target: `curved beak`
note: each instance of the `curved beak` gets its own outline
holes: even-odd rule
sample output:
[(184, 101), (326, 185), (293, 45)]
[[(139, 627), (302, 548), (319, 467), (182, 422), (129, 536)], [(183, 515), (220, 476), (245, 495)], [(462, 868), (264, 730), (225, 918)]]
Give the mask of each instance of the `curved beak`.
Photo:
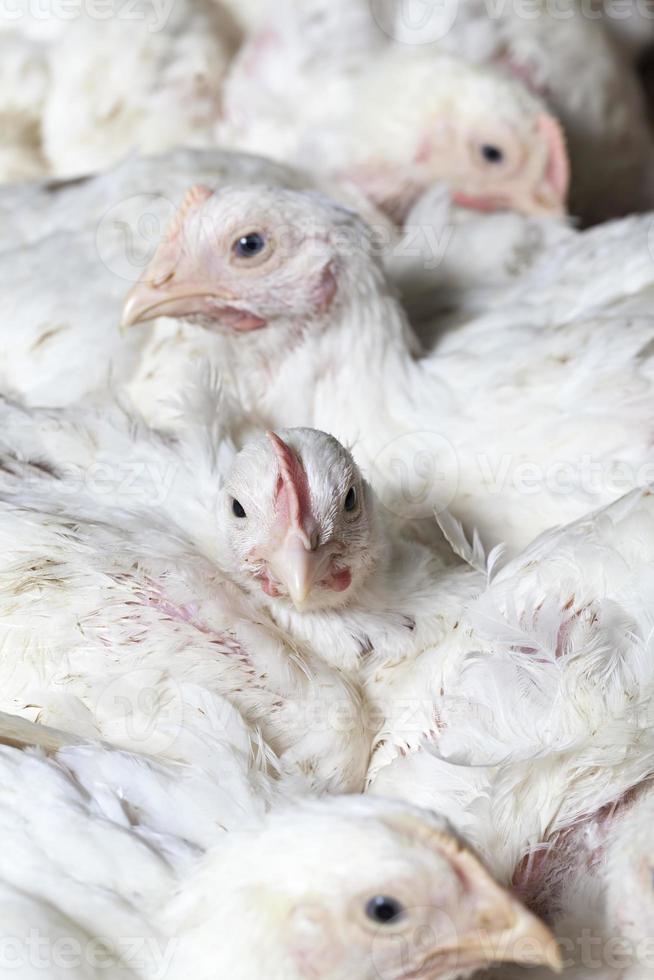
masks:
[(226, 290), (219, 290), (205, 283), (174, 285), (169, 280), (164, 283), (157, 284), (143, 280), (137, 283), (128, 293), (123, 304), (121, 319), (121, 329), (125, 330), (133, 325), (151, 320), (161, 316), (173, 316), (182, 317), (211, 312), (215, 313), (215, 307), (210, 311), (210, 300), (229, 302), (237, 298)]
[(556, 973), (562, 972), (563, 964), (560, 951), (554, 935), (544, 923), (520, 904), (518, 900), (509, 896), (509, 903), (499, 916), (497, 907), (493, 907), (489, 924), (484, 924), (482, 915), (477, 930), (458, 939), (455, 944), (437, 949), (428, 954), (410, 975), (418, 980), (434, 980), (450, 970), (467, 973), (485, 968), (495, 963), (512, 963), (530, 966), (544, 966)]
[(312, 545), (307, 535), (291, 527), (286, 535), (282, 543), (271, 556), (268, 563), (271, 570), (280, 583), (285, 586), (294, 605), (298, 611), (302, 610), (314, 586), (325, 574), (331, 557), (329, 553)]
[(470, 945), (471, 950), (478, 953), (484, 965), (495, 962), (510, 962), (532, 966), (542, 965), (557, 973), (562, 972), (563, 966), (560, 950), (555, 938), (550, 929), (536, 916), (515, 900), (507, 911), (510, 918), (505, 928), (480, 929), (479, 935)]

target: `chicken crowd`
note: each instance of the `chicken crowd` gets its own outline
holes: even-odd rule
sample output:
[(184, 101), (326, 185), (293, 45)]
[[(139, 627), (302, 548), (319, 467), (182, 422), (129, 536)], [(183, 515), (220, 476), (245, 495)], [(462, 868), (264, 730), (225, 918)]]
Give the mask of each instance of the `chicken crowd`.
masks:
[(433, 980), (494, 976), (501, 979), (642, 980), (654, 976), (654, 412), (654, 2), (637, 0), (21, 0), (0, 8), (0, 975), (23, 980)]

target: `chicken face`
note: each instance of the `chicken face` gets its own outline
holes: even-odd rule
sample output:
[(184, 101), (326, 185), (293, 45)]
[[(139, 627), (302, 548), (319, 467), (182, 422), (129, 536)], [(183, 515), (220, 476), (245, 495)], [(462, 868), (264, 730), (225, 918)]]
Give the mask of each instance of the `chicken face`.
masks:
[(280, 321), (291, 322), (298, 331), (330, 308), (337, 291), (337, 246), (332, 237), (339, 229), (360, 234), (362, 227), (350, 213), (317, 196), (263, 187), (231, 188), (215, 193), (204, 187), (192, 187), (142, 279), (128, 294), (123, 311), (123, 327), (162, 316), (176, 316), (192, 320), (212, 329), (238, 335), (261, 330)]
[(569, 183), (569, 169), (563, 134), (557, 121), (550, 115), (540, 114), (529, 133), (522, 135), (508, 126), (498, 123), (486, 133), (480, 128), (468, 133), (457, 134), (454, 143), (454, 156), (459, 161), (458, 180), (452, 197), (457, 204), (482, 210), (515, 210), (525, 214), (563, 216)]
[(221, 524), (232, 574), (249, 590), (261, 590), (270, 597), (291, 602), (299, 610), (333, 607), (345, 604), (365, 579), (375, 563), (378, 547), (374, 525), (371, 493), (349, 453), (332, 437), (315, 430), (290, 429), (250, 444), (238, 455), (225, 483)]
[[(247, 935), (257, 934), (259, 945), (267, 950), (265, 976), (287, 980), (444, 980), (467, 975), (494, 961), (538, 962), (559, 968), (558, 950), (549, 930), (511, 895), (494, 881), (478, 859), (440, 818), (398, 802), (364, 797), (331, 797), (275, 811), (249, 847), (247, 863), (235, 852), (235, 873), (248, 903)], [(220, 933), (210, 918), (212, 874), (204, 874), (204, 889), (188, 910), (191, 917), (201, 907), (207, 932)], [(227, 879), (232, 867), (222, 859), (213, 871)]]
[[(361, 112), (351, 123), (356, 136), (351, 162), (343, 167), (340, 176), (352, 180), (380, 207), (401, 224), (417, 198), (435, 183), (446, 182), (456, 203), (472, 208), (486, 210), (513, 210), (529, 215), (564, 216), (570, 176), (565, 139), (561, 126), (542, 101), (517, 80), (497, 69), (473, 66), (451, 56), (420, 56), (414, 52), (396, 54), (386, 69), (395, 71), (391, 81), (386, 81), (381, 69), (373, 78)], [(379, 91), (392, 86), (381, 119), (368, 103), (379, 100)], [(374, 130), (365, 126), (368, 119), (375, 125)]]

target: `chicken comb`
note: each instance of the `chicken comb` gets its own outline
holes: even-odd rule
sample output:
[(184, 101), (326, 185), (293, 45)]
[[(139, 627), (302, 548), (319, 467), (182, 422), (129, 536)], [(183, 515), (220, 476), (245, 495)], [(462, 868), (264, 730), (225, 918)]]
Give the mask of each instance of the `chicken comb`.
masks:
[(539, 131), (545, 138), (549, 146), (549, 156), (547, 174), (548, 179), (563, 203), (566, 201), (569, 189), (571, 176), (570, 165), (565, 132), (560, 122), (554, 115), (545, 112), (540, 114), (537, 120), (537, 126)]
[(170, 241), (177, 237), (190, 211), (196, 208), (213, 196), (213, 191), (205, 185), (197, 184), (188, 188), (180, 205), (168, 227), (166, 234), (166, 239)]
[(309, 488), (306, 474), (298, 458), (288, 445), (275, 432), (269, 431), (266, 434), (272, 446), (279, 465), (281, 484), (277, 498), (277, 511), (287, 516), (291, 525), (299, 530), (302, 530), (309, 506)]

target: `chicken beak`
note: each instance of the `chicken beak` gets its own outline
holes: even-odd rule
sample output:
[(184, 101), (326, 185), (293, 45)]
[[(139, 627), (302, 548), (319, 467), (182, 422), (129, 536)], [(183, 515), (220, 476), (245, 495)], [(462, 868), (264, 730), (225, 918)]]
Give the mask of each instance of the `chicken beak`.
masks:
[(554, 935), (544, 923), (514, 899), (508, 912), (512, 919), (507, 927), (499, 929), (495, 928), (482, 931), (476, 946), (484, 963), (499, 962), (510, 962), (534, 966), (544, 965), (557, 974), (562, 971), (563, 965), (560, 951)]
[(158, 284), (142, 280), (135, 285), (128, 293), (123, 306), (121, 320), (121, 329), (124, 330), (134, 325), (154, 319), (160, 316), (175, 316), (182, 317), (205, 312), (207, 308), (207, 301), (211, 298), (228, 302), (236, 298), (233, 294), (223, 290), (219, 290), (206, 284), (172, 286), (168, 281)]
[(533, 966), (542, 965), (559, 974), (563, 966), (560, 952), (554, 936), (544, 923), (514, 900), (506, 913), (506, 926), (497, 925), (497, 909), (491, 911), (492, 924), (485, 924), (482, 919), (476, 932), (459, 938), (453, 945), (436, 949), (425, 957), (409, 974), (417, 980), (435, 980), (444, 973), (454, 969), (460, 972), (471, 972), (486, 968), (495, 963), (513, 963)]
[(323, 573), (328, 556), (323, 555), (312, 544), (307, 535), (295, 529), (290, 529), (281, 545), (275, 552), (269, 562), (271, 570), (280, 583), (285, 586), (294, 605), (298, 611), (302, 611), (315, 584)]

